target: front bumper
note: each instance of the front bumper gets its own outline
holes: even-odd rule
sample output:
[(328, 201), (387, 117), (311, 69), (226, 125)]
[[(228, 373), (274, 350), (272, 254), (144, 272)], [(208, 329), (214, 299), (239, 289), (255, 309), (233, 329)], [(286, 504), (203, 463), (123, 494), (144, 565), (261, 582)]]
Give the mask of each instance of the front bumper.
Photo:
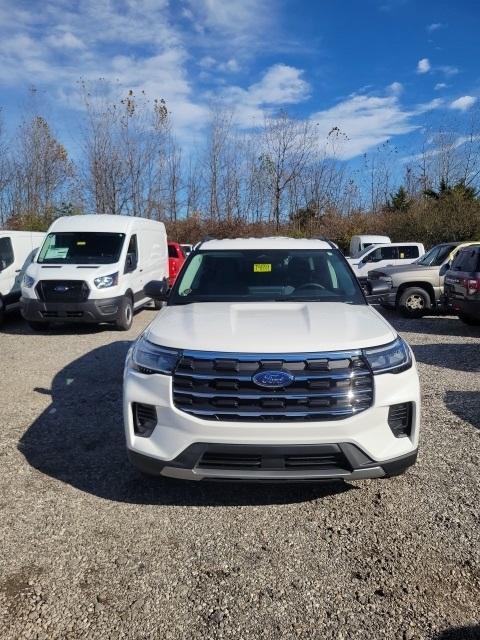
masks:
[[(147, 473), (194, 479), (266, 480), (270, 481), (379, 478), (400, 473), (416, 460), (420, 420), (420, 395), (418, 377), (414, 364), (409, 370), (396, 374), (375, 375), (375, 399), (372, 407), (345, 419), (314, 422), (248, 422), (204, 420), (180, 410), (173, 405), (171, 377), (162, 375), (147, 375), (126, 367), (124, 381), (124, 422), (127, 448), (132, 462)], [(258, 469), (239, 469), (199, 468), (198, 461), (207, 449), (222, 451), (235, 446), (248, 447), (250, 452), (278, 446), (282, 457), (293, 455), (298, 447), (311, 448), (306, 454), (315, 453), (314, 447), (336, 447), (346, 458), (349, 465), (304, 470), (279, 464), (274, 468), (261, 464)], [(409, 437), (396, 438), (388, 425), (388, 412), (391, 405), (406, 402), (413, 404), (411, 433)], [(134, 432), (132, 403), (152, 405), (156, 408), (157, 424), (150, 437), (141, 437)]]
[(70, 302), (60, 303), (44, 302), (38, 299), (20, 298), (21, 314), (25, 320), (35, 322), (67, 322), (94, 323), (111, 322), (115, 321), (118, 315), (122, 299), (122, 296), (112, 298), (92, 299), (76, 303)]
[(443, 300), (447, 310), (455, 314), (460, 314), (471, 317), (476, 319), (480, 319), (480, 301), (464, 299), (460, 299), (448, 298), (444, 295)]
[[(207, 480), (270, 482), (303, 482), (339, 479), (346, 481), (392, 477), (401, 474), (416, 461), (417, 451), (383, 462), (373, 461), (363, 454), (359, 448), (349, 443), (305, 446), (291, 445), (279, 446), (225, 445), (198, 443), (192, 445), (172, 461), (166, 462), (129, 450), (129, 457), (132, 464), (144, 473), (194, 481)], [(331, 459), (333, 450), (340, 462), (327, 468), (307, 468), (308, 460), (315, 461)], [(243, 466), (246, 459), (255, 459), (260, 458), (260, 464), (255, 469), (235, 468), (235, 459)], [(298, 468), (287, 467), (284, 460), (299, 459)], [(216, 461), (213, 468), (204, 463), (206, 456)], [(223, 456), (228, 459), (223, 461), (224, 469), (221, 465)]]

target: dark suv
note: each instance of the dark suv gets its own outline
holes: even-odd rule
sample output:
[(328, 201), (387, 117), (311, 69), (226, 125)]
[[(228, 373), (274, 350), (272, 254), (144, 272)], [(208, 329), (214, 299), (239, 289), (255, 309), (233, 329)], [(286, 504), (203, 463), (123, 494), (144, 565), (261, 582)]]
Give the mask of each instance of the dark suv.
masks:
[(461, 320), (470, 325), (480, 325), (480, 245), (474, 245), (460, 250), (454, 259), (450, 268), (446, 274), (444, 283), (445, 299), (448, 308), (458, 315)]

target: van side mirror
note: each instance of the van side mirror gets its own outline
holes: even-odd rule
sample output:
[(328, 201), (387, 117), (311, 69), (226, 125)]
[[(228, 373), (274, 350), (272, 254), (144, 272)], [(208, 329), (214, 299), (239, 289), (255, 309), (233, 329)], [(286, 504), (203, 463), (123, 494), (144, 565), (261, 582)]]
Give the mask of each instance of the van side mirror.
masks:
[(126, 259), (126, 267), (125, 272), (128, 273), (134, 271), (137, 267), (137, 259), (135, 254), (133, 253), (128, 253)]
[(445, 262), (441, 267), (439, 273), (440, 277), (443, 277), (451, 267), (450, 262)]
[(146, 296), (154, 300), (161, 301), (167, 301), (169, 294), (168, 281), (165, 279), (160, 281), (157, 280), (148, 282), (144, 287), (144, 292)]

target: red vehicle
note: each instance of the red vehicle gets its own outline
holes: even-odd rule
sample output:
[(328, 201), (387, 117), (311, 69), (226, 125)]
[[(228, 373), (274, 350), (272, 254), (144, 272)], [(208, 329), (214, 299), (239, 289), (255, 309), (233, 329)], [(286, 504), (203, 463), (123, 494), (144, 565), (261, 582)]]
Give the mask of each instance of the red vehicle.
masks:
[(186, 258), (182, 248), (180, 244), (176, 242), (168, 242), (169, 262), (169, 286), (172, 287), (179, 272)]

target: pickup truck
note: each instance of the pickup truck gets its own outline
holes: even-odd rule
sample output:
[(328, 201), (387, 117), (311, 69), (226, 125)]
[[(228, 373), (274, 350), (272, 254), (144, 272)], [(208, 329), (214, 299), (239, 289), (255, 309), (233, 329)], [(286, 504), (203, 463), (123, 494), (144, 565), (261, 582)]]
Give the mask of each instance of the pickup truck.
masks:
[[(166, 304), (128, 352), (124, 378), (124, 424), (128, 454), (134, 465), (144, 473), (191, 480), (293, 481), (346, 480), (388, 477), (402, 473), (416, 460), (420, 419), (419, 382), (412, 350), (382, 315), (369, 305), (360, 285), (340, 251), (330, 241), (284, 238), (208, 240), (195, 247), (170, 291), (165, 282), (152, 281), (145, 286), (145, 293)], [(382, 286), (372, 287), (379, 294)]]
[(473, 243), (450, 242), (436, 245), (414, 263), (402, 266), (395, 266), (376, 268), (368, 272), (368, 282), (371, 284), (379, 280), (388, 285), (389, 291), (379, 299), (382, 306), (396, 310), (405, 317), (419, 318), (428, 313), (441, 307), (441, 303), (446, 269), (460, 249)]

